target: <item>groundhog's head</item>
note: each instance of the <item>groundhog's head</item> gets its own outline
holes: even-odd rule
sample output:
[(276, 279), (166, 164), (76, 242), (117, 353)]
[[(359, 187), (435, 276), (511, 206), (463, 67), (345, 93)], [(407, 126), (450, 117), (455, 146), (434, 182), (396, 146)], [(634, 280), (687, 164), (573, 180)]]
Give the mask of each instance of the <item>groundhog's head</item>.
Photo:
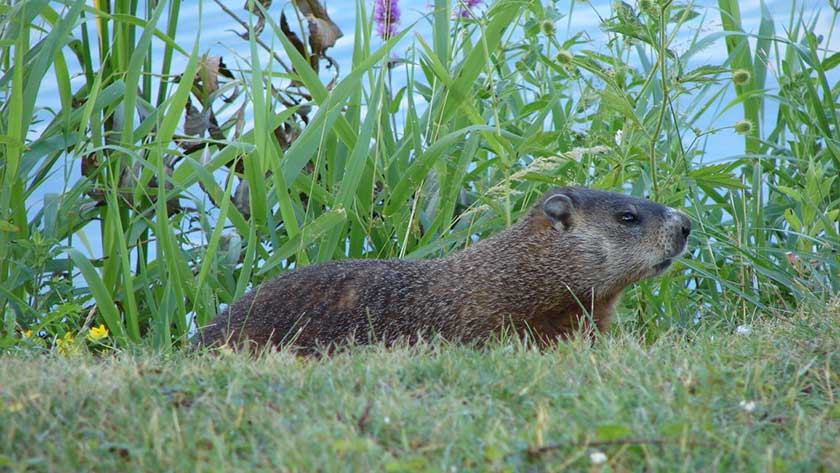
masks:
[(556, 263), (572, 266), (587, 276), (579, 281), (598, 291), (609, 292), (622, 289), (629, 284), (662, 273), (671, 265), (673, 259), (684, 252), (692, 224), (687, 216), (673, 209), (648, 200), (615, 193), (579, 188), (558, 188), (547, 193), (534, 209), (534, 214), (542, 223), (543, 244), (557, 259), (558, 255), (565, 260)]

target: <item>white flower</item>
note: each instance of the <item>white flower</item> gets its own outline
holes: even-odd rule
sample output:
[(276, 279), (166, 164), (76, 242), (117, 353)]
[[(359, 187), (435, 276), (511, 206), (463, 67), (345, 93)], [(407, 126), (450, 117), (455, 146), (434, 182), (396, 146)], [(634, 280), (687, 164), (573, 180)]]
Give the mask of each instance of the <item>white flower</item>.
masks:
[(607, 461), (607, 457), (606, 454), (600, 451), (595, 451), (591, 453), (590, 454), (590, 459), (593, 464), (598, 465), (605, 463)]
[(741, 401), (740, 401), (739, 405), (744, 411), (748, 413), (752, 413), (755, 409), (757, 404), (753, 401), (749, 401), (743, 400)]
[(390, 424), (390, 418), (388, 416), (384, 416), (383, 418), (383, 422), (387, 425), (388, 424)]
[(614, 139), (617, 146), (620, 146), (622, 142), (623, 135), (623, 131), (624, 130), (620, 129), (615, 133), (615, 135)]
[(751, 335), (752, 329), (750, 325), (739, 325), (736, 329), (736, 334), (740, 335), (744, 335), (746, 336)]

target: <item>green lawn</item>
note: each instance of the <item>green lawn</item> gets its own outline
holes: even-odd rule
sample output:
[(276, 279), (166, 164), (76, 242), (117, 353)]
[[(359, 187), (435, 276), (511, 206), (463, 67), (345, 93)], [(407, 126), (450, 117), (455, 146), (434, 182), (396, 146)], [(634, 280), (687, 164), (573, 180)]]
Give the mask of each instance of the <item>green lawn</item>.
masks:
[[(619, 327), (590, 346), (579, 338), (547, 352), (528, 350), (515, 343), (498, 344), (484, 350), (442, 345), (387, 350), (377, 347), (320, 359), (297, 358), (286, 351), (254, 358), (239, 354), (123, 354), (106, 357), (37, 355), (30, 351), (4, 354), (0, 365), (0, 469), (12, 471), (226, 471), (259, 470), (336, 471), (584, 470), (603, 471), (836, 471), (840, 466), (840, 376), (840, 305), (835, 304), (790, 318), (760, 319), (745, 335), (724, 324), (681, 333), (669, 332), (649, 346)], [(603, 464), (593, 464), (600, 452), (607, 457)]]

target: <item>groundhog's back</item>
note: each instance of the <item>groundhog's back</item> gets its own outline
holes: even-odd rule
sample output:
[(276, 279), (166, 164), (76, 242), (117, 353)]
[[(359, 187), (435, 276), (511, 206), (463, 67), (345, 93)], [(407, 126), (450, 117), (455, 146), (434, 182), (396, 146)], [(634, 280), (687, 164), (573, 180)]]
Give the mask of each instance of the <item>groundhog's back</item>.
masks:
[(298, 269), (266, 282), (239, 299), (199, 333), (198, 340), (201, 345), (218, 346), (227, 343), (238, 345), (246, 343), (259, 347), (270, 343), (279, 345), (290, 343), (301, 347), (314, 348), (318, 345), (352, 340), (362, 344), (402, 337), (414, 338), (430, 331), (422, 328), (432, 326), (441, 331), (449, 330), (449, 321), (439, 316), (451, 309), (445, 288), (437, 288), (429, 276), (443, 271), (444, 260), (409, 261), (405, 260), (343, 260)]

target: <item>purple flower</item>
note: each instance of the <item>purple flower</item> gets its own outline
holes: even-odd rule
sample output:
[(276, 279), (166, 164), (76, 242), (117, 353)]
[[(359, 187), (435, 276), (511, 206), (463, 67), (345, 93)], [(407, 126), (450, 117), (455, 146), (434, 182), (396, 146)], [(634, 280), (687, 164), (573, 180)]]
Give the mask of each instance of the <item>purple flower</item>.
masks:
[(482, 2), (482, 0), (458, 0), (458, 2), (461, 6), (461, 9), (459, 11), (459, 15), (463, 18), (468, 18), (473, 16), (473, 15), (471, 10)]
[(374, 21), (377, 25), (377, 33), (384, 39), (388, 39), (396, 33), (399, 22), (400, 12), (398, 5), (398, 0), (376, 0), (374, 14)]

